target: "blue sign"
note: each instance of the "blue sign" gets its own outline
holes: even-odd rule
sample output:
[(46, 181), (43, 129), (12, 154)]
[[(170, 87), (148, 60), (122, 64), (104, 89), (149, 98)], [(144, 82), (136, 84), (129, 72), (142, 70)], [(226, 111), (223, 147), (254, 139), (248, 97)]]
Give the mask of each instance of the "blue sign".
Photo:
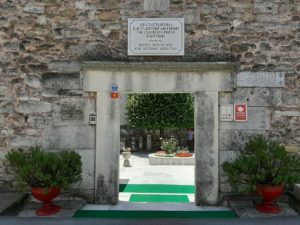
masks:
[(117, 85), (113, 85), (112, 88), (112, 92), (117, 92), (118, 90), (118, 86)]

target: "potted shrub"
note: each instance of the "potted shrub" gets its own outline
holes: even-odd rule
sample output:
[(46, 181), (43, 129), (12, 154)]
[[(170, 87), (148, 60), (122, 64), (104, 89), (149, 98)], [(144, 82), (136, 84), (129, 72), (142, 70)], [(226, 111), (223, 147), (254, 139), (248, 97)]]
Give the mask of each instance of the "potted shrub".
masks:
[(21, 149), (11, 150), (6, 156), (7, 161), (8, 159), (10, 169), (14, 172), (18, 181), (31, 187), (32, 193), (34, 197), (43, 202), (43, 207), (36, 210), (36, 214), (40, 216), (48, 216), (57, 213), (60, 209), (60, 207), (53, 204), (51, 200), (57, 196), (62, 188), (66, 188), (70, 186), (70, 184), (81, 181), (81, 168), (82, 164), (80, 155), (72, 151), (51, 152), (47, 152), (38, 147), (35, 147), (28, 150)]
[(237, 159), (232, 162), (225, 162), (222, 166), (224, 171), (228, 178), (228, 181), (234, 190), (243, 191), (256, 191), (262, 198), (262, 203), (256, 205), (256, 209), (265, 213), (279, 213), (280, 209), (273, 200), (280, 196), (283, 192), (285, 185), (291, 185), (300, 181), (300, 159), (295, 155), (291, 155), (286, 151), (284, 146), (261, 135), (259, 135), (249, 139), (244, 148), (241, 152)]
[(179, 157), (192, 157), (193, 155), (194, 154), (190, 153), (188, 147), (179, 147), (176, 153), (176, 156)]

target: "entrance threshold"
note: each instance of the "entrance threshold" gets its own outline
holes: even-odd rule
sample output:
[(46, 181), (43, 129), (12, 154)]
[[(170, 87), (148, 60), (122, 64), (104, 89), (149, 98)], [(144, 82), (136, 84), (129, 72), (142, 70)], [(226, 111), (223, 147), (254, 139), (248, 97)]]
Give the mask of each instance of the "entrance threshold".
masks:
[(138, 203), (124, 202), (120, 201), (117, 205), (100, 205), (88, 204), (84, 206), (81, 210), (109, 210), (136, 211), (142, 211), (146, 210), (151, 211), (231, 211), (230, 209), (225, 207), (219, 206), (196, 206), (195, 203), (142, 203)]
[(193, 203), (138, 203), (120, 202), (116, 205), (97, 205), (87, 204), (80, 210), (75, 213), (74, 217), (95, 218), (115, 218), (113, 219), (122, 218), (236, 218), (236, 213), (225, 207), (201, 206), (197, 206)]

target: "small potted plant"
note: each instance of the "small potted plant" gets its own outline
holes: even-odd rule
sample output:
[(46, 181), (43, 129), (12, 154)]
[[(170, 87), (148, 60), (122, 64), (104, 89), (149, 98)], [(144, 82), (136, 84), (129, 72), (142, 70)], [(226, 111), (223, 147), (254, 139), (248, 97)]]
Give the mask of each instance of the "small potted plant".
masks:
[(256, 193), (262, 197), (262, 203), (256, 205), (256, 209), (264, 213), (278, 213), (281, 211), (277, 204), (273, 201), (283, 193), (285, 185), (291, 185), (300, 181), (300, 159), (295, 155), (290, 154), (286, 151), (284, 146), (261, 135), (259, 135), (249, 139), (244, 148), (241, 152), (237, 159), (232, 162), (225, 162), (222, 166), (223, 169), (228, 178), (228, 182), (233, 188), (233, 190), (242, 191), (252, 191), (256, 190)]
[(188, 147), (178, 147), (178, 149), (176, 153), (176, 157), (192, 157), (193, 155), (194, 154), (190, 153)]
[(44, 151), (38, 147), (33, 147), (28, 150), (18, 149), (11, 151), (5, 156), (9, 163), (9, 167), (15, 174), (17, 179), (21, 184), (25, 184), (31, 187), (31, 190), (34, 197), (43, 202), (43, 207), (36, 210), (36, 214), (40, 216), (48, 216), (57, 213), (60, 209), (60, 207), (53, 204), (51, 200), (57, 196), (62, 188), (66, 188), (70, 186), (70, 184), (78, 182), (82, 180), (81, 174), (82, 170), (81, 169), (82, 164), (80, 155), (73, 151), (50, 152)]

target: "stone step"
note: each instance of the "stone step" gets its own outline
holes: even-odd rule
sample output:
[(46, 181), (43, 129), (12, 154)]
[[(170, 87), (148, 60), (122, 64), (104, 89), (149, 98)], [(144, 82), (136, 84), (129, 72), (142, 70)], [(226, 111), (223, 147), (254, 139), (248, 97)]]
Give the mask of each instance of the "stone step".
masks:
[[(85, 200), (79, 197), (75, 197), (67, 193), (63, 193), (58, 196), (53, 200), (54, 204), (60, 206), (61, 210), (57, 213), (53, 215), (47, 216), (50, 217), (64, 217), (64, 218), (73, 216), (77, 210), (81, 209), (86, 203)], [(18, 217), (38, 217), (35, 212), (36, 210), (42, 206), (42, 203), (31, 195), (30, 195), (22, 208), (18, 214)]]
[(0, 200), (1, 198), (0, 205), (0, 214), (1, 216), (10, 215), (14, 215), (15, 212), (21, 207), (28, 195), (24, 193), (0, 193)]

